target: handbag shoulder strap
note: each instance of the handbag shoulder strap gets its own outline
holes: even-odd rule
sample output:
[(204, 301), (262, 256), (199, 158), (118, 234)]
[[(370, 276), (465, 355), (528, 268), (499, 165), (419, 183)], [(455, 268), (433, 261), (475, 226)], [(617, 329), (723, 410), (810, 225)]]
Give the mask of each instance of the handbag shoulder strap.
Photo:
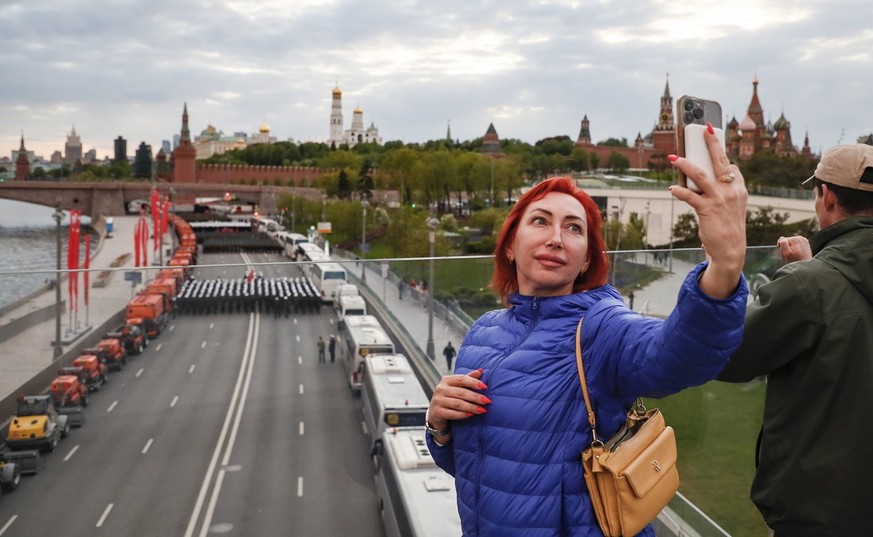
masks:
[(581, 389), (586, 408), (588, 422), (591, 428), (594, 442), (599, 442), (596, 433), (596, 419), (593, 407), (591, 404), (588, 392), (586, 378), (584, 373), (582, 357), (581, 342), (581, 332), (583, 319), (580, 319), (577, 327), (575, 339), (575, 345), (577, 368), (580, 381)]

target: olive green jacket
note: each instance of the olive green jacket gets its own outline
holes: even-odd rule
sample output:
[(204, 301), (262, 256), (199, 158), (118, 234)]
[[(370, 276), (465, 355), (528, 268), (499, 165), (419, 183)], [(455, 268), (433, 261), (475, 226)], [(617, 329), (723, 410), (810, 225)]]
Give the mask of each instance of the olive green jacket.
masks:
[(758, 466), (750, 496), (776, 535), (869, 535), (873, 478), (873, 429), (870, 425), (870, 406), (873, 394), (873, 217), (853, 217), (817, 232), (811, 240), (813, 259), (789, 264), (778, 271), (773, 281), (762, 286), (755, 301), (748, 306), (742, 344), (718, 378), (722, 380), (741, 383), (766, 374), (767, 384), (762, 430), (758, 450)]

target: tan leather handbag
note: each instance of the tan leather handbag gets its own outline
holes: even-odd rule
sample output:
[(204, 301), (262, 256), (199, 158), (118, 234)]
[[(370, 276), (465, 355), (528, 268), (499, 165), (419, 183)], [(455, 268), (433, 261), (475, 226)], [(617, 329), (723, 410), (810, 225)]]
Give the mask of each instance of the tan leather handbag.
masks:
[(582, 363), (581, 340), (581, 319), (576, 332), (576, 357), (581, 387), (593, 438), (592, 444), (581, 453), (585, 481), (599, 526), (607, 537), (629, 537), (635, 535), (653, 521), (678, 490), (677, 450), (673, 429), (665, 424), (663, 416), (658, 409), (646, 410), (640, 398), (628, 412), (626, 424), (611, 438), (604, 443), (597, 438), (595, 413), (590, 401)]

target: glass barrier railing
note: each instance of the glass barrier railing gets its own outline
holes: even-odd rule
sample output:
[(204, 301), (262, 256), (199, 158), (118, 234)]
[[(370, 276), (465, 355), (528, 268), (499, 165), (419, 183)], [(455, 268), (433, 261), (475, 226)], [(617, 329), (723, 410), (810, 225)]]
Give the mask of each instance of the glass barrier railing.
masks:
[[(671, 517), (663, 524), (678, 527), (687, 535), (766, 535), (766, 528), (748, 496), (754, 470), (754, 451), (763, 408), (765, 381), (739, 385), (711, 382), (656, 402), (676, 431), (680, 456), (681, 493), (670, 506)], [(407, 345), (415, 345), (416, 359), (432, 382), (450, 369), (441, 351), (450, 340), (457, 349), (469, 325), (483, 313), (501, 306), (489, 288), (491, 256), (474, 256), (362, 259), (351, 253), (335, 250), (330, 255), (345, 271), (344, 279), (361, 287), (372, 308), (396, 325)], [(58, 351), (63, 352), (82, 335), (105, 327), (147, 280), (153, 279), (171, 255), (149, 259), (145, 271), (133, 268), (132, 249), (103, 244), (106, 249), (89, 269), (88, 288), (80, 278), (77, 310), (70, 310), (70, 285), (62, 278), (59, 294), (55, 285), (55, 229), (50, 228), (38, 247), (28, 244), (24, 250), (38, 250), (31, 265), (7, 265), (0, 269), (0, 287), (8, 291), (0, 300), (0, 350), (23, 333), (40, 326), (39, 340), (30, 341), (42, 353), (36, 361), (48, 367)], [(620, 291), (629, 307), (640, 314), (664, 318), (674, 309), (679, 286), (690, 269), (704, 258), (700, 249), (609, 252), (612, 267), (608, 278)], [(277, 280), (309, 276), (308, 263), (290, 260), (279, 252), (228, 252), (204, 253), (200, 251), (196, 278), (228, 281), (258, 278)], [(770, 279), (781, 264), (775, 248), (749, 248), (745, 273), (752, 291)], [(17, 392), (28, 379), (10, 376), (17, 366), (11, 363), (13, 353), (4, 352), (0, 364), (4, 371), (0, 400)], [(57, 315), (56, 302), (60, 298), (62, 315)], [(62, 347), (58, 348), (56, 337), (59, 331)], [(89, 304), (83, 303), (87, 291)]]

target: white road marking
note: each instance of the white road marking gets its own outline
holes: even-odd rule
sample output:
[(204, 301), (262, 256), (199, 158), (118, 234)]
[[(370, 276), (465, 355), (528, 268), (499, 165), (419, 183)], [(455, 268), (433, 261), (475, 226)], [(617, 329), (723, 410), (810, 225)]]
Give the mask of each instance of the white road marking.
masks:
[(113, 401), (107, 409), (107, 413), (112, 412), (115, 407), (116, 407), (118, 403), (117, 399), (116, 401)]
[(171, 408), (175, 406), (178, 401), (179, 397), (180, 396), (175, 396), (172, 400), (170, 404), (170, 406)]
[(298, 363), (301, 364), (302, 364), (302, 356), (298, 356)]
[(302, 498), (303, 494), (303, 478), (302, 476), (298, 477), (297, 496)]
[(141, 453), (144, 454), (146, 454), (151, 446), (153, 442), (153, 439), (150, 438), (146, 443)]
[(3, 535), (7, 530), (14, 522), (17, 518), (17, 515), (13, 515), (5, 525), (1, 528), (0, 529), (0, 535)]
[(214, 327), (214, 323), (210, 323), (209, 328), (211, 331)]
[(304, 423), (305, 422), (301, 421), (299, 423), (299, 435), (303, 436), (304, 434)]
[(72, 448), (64, 458), (63, 461), (68, 461), (76, 452), (79, 448), (79, 445), (77, 445)]
[(206, 340), (205, 342), (204, 340), (201, 345), (201, 348), (205, 348), (207, 344)]
[(192, 364), (189, 369), (188, 372), (190, 375), (195, 370), (196, 366), (196, 364)]
[(103, 524), (108, 516), (114, 505), (115, 504), (109, 503), (97, 523), (95, 527), (102, 527)]
[(161, 349), (162, 348), (162, 344), (157, 344), (155, 348), (155, 352), (159, 352)]
[(135, 376), (137, 378), (141, 376), (144, 371), (143, 367), (142, 369), (141, 367), (137, 372)]
[(305, 385), (301, 384), (299, 386), (299, 392), (301, 395), (304, 394), (304, 386)]

